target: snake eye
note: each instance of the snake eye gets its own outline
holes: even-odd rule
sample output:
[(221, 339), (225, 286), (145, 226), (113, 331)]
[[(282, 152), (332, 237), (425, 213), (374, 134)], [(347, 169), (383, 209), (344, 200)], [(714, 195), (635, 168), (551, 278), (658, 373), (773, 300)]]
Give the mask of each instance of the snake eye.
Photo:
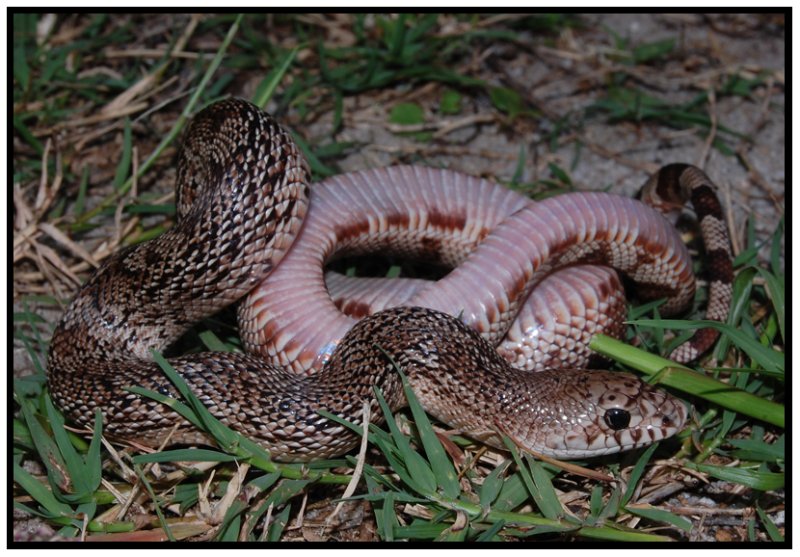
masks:
[(604, 416), (604, 420), (609, 427), (614, 430), (620, 430), (629, 426), (631, 416), (629, 412), (618, 408), (613, 408), (608, 410), (607, 410)]

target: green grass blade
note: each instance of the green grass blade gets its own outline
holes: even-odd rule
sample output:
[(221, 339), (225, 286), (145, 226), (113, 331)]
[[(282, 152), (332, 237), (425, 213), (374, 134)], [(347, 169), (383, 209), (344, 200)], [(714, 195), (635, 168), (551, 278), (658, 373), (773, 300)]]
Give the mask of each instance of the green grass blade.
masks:
[(91, 500), (81, 504), (77, 507), (75, 512), (77, 517), (82, 521), (80, 522), (87, 521), (87, 530), (88, 528), (88, 524), (92, 522), (92, 520), (95, 516), (97, 511), (97, 501)]
[(665, 371), (659, 375), (659, 382), (664, 385), (671, 386), (703, 398), (720, 406), (783, 428), (785, 427), (786, 412), (783, 405), (762, 398), (727, 384), (684, 368), (674, 367), (663, 370)]
[(381, 523), (383, 527), (380, 532), (383, 540), (389, 542), (394, 541), (394, 531), (400, 524), (395, 513), (394, 506), (394, 493), (389, 490), (383, 500), (383, 507), (381, 510)]
[(268, 473), (261, 476), (249, 482), (248, 481), (248, 486), (252, 486), (259, 490), (260, 492), (264, 492), (277, 482), (281, 477), (280, 471), (275, 471), (277, 472)]
[(606, 503), (598, 515), (598, 520), (602, 523), (614, 517), (619, 513), (621, 497), (622, 495), (618, 486), (615, 486), (610, 495)]
[(289, 521), (289, 519), (292, 509), (291, 505), (287, 505), (284, 509), (275, 516), (274, 515), (270, 525), (267, 540), (271, 542), (279, 542), (282, 536), (285, 528)]
[(66, 489), (69, 482), (68, 470), (57, 444), (53, 439), (44, 429), (35, 415), (31, 401), (17, 395), (22, 415), (25, 421), (36, 451), (45, 467), (50, 482), (54, 489)]
[(765, 280), (766, 291), (772, 302), (778, 322), (781, 336), (785, 340), (787, 340), (785, 326), (785, 285), (783, 279), (766, 270), (758, 268), (758, 272)]
[(448, 528), (448, 524), (442, 523), (418, 522), (416, 521), (407, 526), (399, 526), (394, 529), (394, 536), (398, 539), (404, 539), (416, 541), (421, 540), (436, 540), (442, 536), (444, 531)]
[(314, 479), (291, 479), (280, 483), (269, 495), (253, 514), (254, 518), (257, 520), (267, 511), (270, 505), (276, 506), (287, 504), (289, 500), (304, 490)]
[(206, 330), (199, 333), (198, 335), (205, 348), (212, 352), (233, 352), (233, 349), (216, 335), (213, 331)]
[[(66, 431), (63, 417), (55, 408), (49, 396), (45, 396), (45, 409), (52, 428), (53, 435), (66, 467), (72, 485), (75, 498), (75, 502), (84, 501), (86, 497), (90, 497), (99, 485), (99, 476), (97, 480), (97, 485), (91, 485), (92, 478), (86, 474), (86, 463), (75, 449)], [(95, 432), (98, 432), (98, 424), (95, 424)], [(65, 496), (71, 500), (72, 496)]]
[[(432, 495), (436, 490), (436, 479), (430, 467), (420, 455), (411, 448), (409, 440), (400, 430), (396, 423), (390, 408), (379, 388), (375, 387), (376, 395), (384, 415), (397, 451), (397, 455), (401, 460), (402, 466), (408, 473), (406, 481), (408, 485), (423, 495)], [(389, 457), (391, 451), (387, 451), (385, 456)]]
[(121, 188), (128, 177), (131, 169), (132, 153), (132, 131), (130, 118), (126, 116), (124, 124), (123, 133), (122, 154), (116, 169), (115, 177), (113, 183), (115, 189)]
[(178, 449), (176, 450), (168, 450), (154, 453), (137, 455), (133, 457), (133, 462), (138, 463), (149, 463), (156, 462), (160, 463), (167, 462), (230, 462), (240, 460), (236, 455), (205, 449)]
[[(15, 40), (13, 50), (13, 75), (20, 90), (27, 90), (30, 77), (30, 67), (27, 61), (27, 49), (25, 41), (21, 40)], [(15, 14), (13, 19), (17, 21), (17, 14)], [(14, 26), (16, 27), (16, 21)]]
[[(750, 310), (753, 286), (753, 279), (757, 272), (757, 267), (750, 266), (741, 269), (737, 274), (734, 280), (733, 286), (732, 301), (727, 321), (730, 326), (737, 326), (746, 318)], [(714, 357), (718, 360), (723, 360), (729, 350), (731, 341), (727, 336), (721, 335), (714, 352)], [(654, 329), (658, 332), (662, 329)]]
[(84, 164), (81, 171), (81, 177), (78, 189), (78, 193), (74, 205), (72, 209), (75, 216), (78, 217), (82, 215), (85, 206), (88, 187), (90, 174), (90, 167), (88, 164)]
[(36, 151), (37, 155), (41, 157), (44, 152), (44, 145), (35, 136), (25, 124), (21, 116), (15, 114), (13, 117), (13, 123), (15, 131)]
[[(246, 459), (254, 466), (268, 472), (276, 471), (276, 466), (272, 462), (267, 451), (260, 446), (247, 439), (223, 424), (213, 416), (189, 389), (187, 384), (183, 380), (166, 361), (161, 358), (168, 368), (162, 368), (168, 376), (175, 384), (181, 394), (191, 401), (192, 408), (173, 398), (137, 387), (129, 387), (129, 391), (151, 398), (168, 406), (180, 414), (196, 427), (212, 436), (223, 449), (239, 458)], [(208, 423), (211, 427), (207, 428)]]
[(686, 461), (685, 465), (698, 471), (705, 473), (722, 480), (740, 484), (755, 490), (764, 491), (770, 491), (783, 488), (785, 484), (785, 477), (784, 473), (780, 473), (756, 470), (738, 467), (728, 467), (697, 463)]
[(629, 503), (644, 472), (646, 466), (658, 446), (658, 442), (647, 448), (638, 459), (630, 475), (625, 492), (620, 503), (623, 507)]
[(506, 460), (498, 466), (484, 479), (479, 491), (479, 502), (482, 509), (487, 512), (498, 497), (505, 483), (502, 477), (505, 472), (511, 464), (512, 460)]
[[(556, 502), (554, 503), (552, 499), (554, 491), (548, 477), (541, 485), (549, 485), (549, 489), (545, 488), (545, 491), (540, 491), (539, 486), (534, 479), (533, 476), (520, 457), (513, 442), (505, 436), (503, 436), (503, 441), (507, 448), (511, 453), (524, 483), (530, 495), (533, 499), (541, 513), (547, 518), (553, 520), (558, 520), (563, 513), (560, 503)], [(537, 478), (541, 481), (541, 477)]]
[(384, 529), (382, 508), (385, 500), (383, 495), (384, 493), (382, 487), (384, 480), (382, 476), (374, 471), (371, 466), (365, 466), (365, 473), (364, 477), (367, 488), (367, 493), (376, 498), (371, 504), (373, 514), (376, 524), (376, 530), (380, 532)]
[[(370, 486), (374, 484), (377, 491), (381, 486), (390, 490), (395, 490), (400, 489), (395, 484), (394, 479), (387, 475), (383, 475), (372, 466), (366, 463), (364, 465), (364, 478), (372, 481), (367, 481), (369, 493), (373, 493), (373, 490)], [(349, 460), (351, 467), (355, 467), (356, 462), (354, 458), (350, 456)]]
[(35, 450), (33, 439), (29, 429), (22, 420), (15, 418), (12, 421), (12, 436), (14, 447), (21, 447), (29, 451)]
[(775, 524), (760, 506), (756, 506), (757, 513), (767, 533), (772, 541), (777, 542), (783, 542), (784, 538)]
[(668, 537), (618, 528), (606, 527), (584, 527), (577, 531), (578, 535), (588, 538), (605, 541), (622, 542), (670, 542), (675, 541)]
[(632, 323), (638, 326), (665, 328), (680, 330), (704, 328), (713, 328), (728, 336), (737, 346), (766, 370), (780, 375), (784, 375), (785, 365), (785, 355), (763, 345), (755, 339), (747, 335), (738, 329), (726, 324), (708, 320), (694, 320), (690, 321), (680, 320), (669, 320), (665, 319), (653, 320), (640, 319)]
[(624, 509), (632, 514), (646, 518), (655, 522), (663, 522), (669, 524), (686, 532), (690, 532), (693, 526), (690, 521), (682, 517), (676, 515), (665, 510), (656, 508), (649, 505), (630, 505)]
[(675, 40), (671, 38), (663, 40), (645, 43), (633, 48), (631, 52), (635, 64), (640, 64), (649, 62), (655, 59), (667, 57), (665, 56), (672, 52), (675, 46)]
[[(125, 208), (125, 214), (158, 215), (171, 216), (176, 214), (176, 207), (174, 203), (166, 203), (162, 204), (150, 203), (133, 203), (127, 205)], [(160, 227), (155, 227), (159, 230), (160, 230)]]
[(202, 429), (204, 424), (190, 407), (176, 399), (157, 392), (148, 390), (140, 387), (133, 386), (125, 389), (126, 391), (152, 399), (170, 408), (194, 425), (197, 429)]
[(441, 443), (437, 437), (429, 420), (408, 382), (407, 378), (396, 364), (392, 362), (401, 379), (404, 392), (408, 402), (420, 436), (426, 454), (437, 483), (447, 497), (457, 498), (461, 492), (457, 474), (452, 462), (446, 453)]
[(781, 239), (784, 235), (785, 221), (785, 217), (781, 216), (780, 220), (772, 236), (770, 252), (770, 267), (773, 274), (780, 276), (782, 275), (781, 268), (781, 263), (783, 251), (783, 247)]
[(157, 497), (151, 485), (138, 465), (134, 464), (134, 471), (142, 484), (148, 493), (153, 503), (153, 506), (159, 521), (161, 527), (170, 541), (175, 542), (176, 540), (163, 513), (161, 507), (161, 503)]
[(529, 499), (528, 491), (525, 485), (520, 472), (516, 472), (506, 478), (496, 499), (493, 506), (493, 510), (502, 512), (514, 509)]
[(95, 416), (93, 432), (91, 441), (85, 457), (83, 459), (85, 466), (84, 470), (87, 476), (86, 483), (88, 487), (87, 493), (90, 492), (94, 494), (101, 485), (102, 475), (101, 443), (102, 435), (102, 415), (99, 409), (95, 409)]
[(441, 533), (436, 539), (436, 541), (447, 542), (462, 542), (466, 540), (469, 532), (469, 527), (463, 527), (456, 529), (452, 527), (456, 525), (451, 525), (441, 532)]
[(254, 104), (264, 109), (287, 72), (300, 48), (300, 46), (296, 46), (284, 56), (276, 68), (271, 71), (257, 87), (253, 100)]
[(48, 488), (15, 462), (13, 465), (13, 475), (14, 481), (38, 503), (53, 517), (73, 517), (74, 515), (72, 508), (66, 504), (58, 500)]
[(764, 433), (763, 428), (757, 427), (753, 427), (753, 432), (750, 439), (730, 439), (726, 441), (737, 449), (730, 454), (740, 460), (755, 461), (772, 462), (785, 459), (785, 436), (781, 435), (774, 443), (768, 443), (763, 440)]
[(491, 527), (486, 530), (479, 535), (475, 540), (479, 542), (488, 541), (502, 541), (498, 534), (506, 525), (505, 521), (501, 519), (491, 525)]
[[(357, 425), (350, 421), (324, 410), (318, 408), (317, 413), (322, 416), (332, 421), (340, 424), (352, 430), (360, 437), (363, 435), (363, 431), (362, 426)], [(391, 436), (374, 424), (370, 424), (369, 427), (370, 440), (371, 442), (380, 446), (387, 446), (392, 445), (392, 440)]]
[(589, 513), (592, 520), (591, 523), (593, 524), (599, 516), (603, 507), (602, 502), (603, 490), (601, 485), (597, 484), (592, 489), (589, 502)]
[(241, 526), (241, 513), (245, 510), (246, 506), (242, 501), (234, 501), (232, 505), (227, 510), (220, 525), (220, 531), (218, 535), (215, 539), (221, 542), (236, 542), (239, 537), (239, 530)]
[(530, 468), (533, 481), (536, 489), (540, 495), (542, 502), (547, 507), (542, 509), (543, 514), (547, 517), (553, 519), (561, 519), (564, 515), (564, 510), (553, 486), (550, 477), (542, 465), (534, 458), (526, 454), (525, 458)]
[(226, 451), (235, 452), (239, 436), (234, 432), (225, 426), (211, 414), (207, 407), (191, 391), (186, 383), (163, 356), (156, 351), (152, 351), (153, 358), (165, 374), (179, 391), (183, 399), (187, 401), (192, 409), (200, 420), (203, 426), (203, 430), (208, 432)]
[(294, 140), (300, 148), (307, 160), (314, 176), (316, 179), (323, 178), (337, 174), (336, 170), (324, 164), (316, 155), (306, 140), (296, 133), (291, 133)]

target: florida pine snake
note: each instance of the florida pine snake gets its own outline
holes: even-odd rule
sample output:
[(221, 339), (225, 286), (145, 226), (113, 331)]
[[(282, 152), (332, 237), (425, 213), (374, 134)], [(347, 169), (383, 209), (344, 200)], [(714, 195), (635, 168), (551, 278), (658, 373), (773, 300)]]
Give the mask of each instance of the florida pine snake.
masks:
[[(516, 213), (525, 216), (560, 215), (558, 231), (534, 227), (537, 242), (514, 242), (513, 250), (539, 250), (526, 262), (513, 264), (493, 282), (506, 290), (488, 317), (473, 312), (464, 291), (426, 286), (408, 301), (429, 306), (387, 309), (365, 318), (349, 330), (320, 372), (308, 377), (268, 363), (255, 355), (232, 353), (193, 354), (172, 359), (171, 364), (218, 419), (263, 443), (278, 460), (305, 460), (341, 454), (356, 444), (355, 434), (317, 413), (319, 408), (359, 424), (363, 401), (371, 402), (373, 421), (383, 420), (373, 395), (378, 385), (393, 409), (405, 404), (392, 360), (401, 366), (427, 412), (478, 439), (499, 446), (498, 426), (530, 450), (562, 458), (585, 457), (625, 450), (670, 436), (683, 425), (687, 410), (681, 402), (627, 374), (571, 369), (548, 370), (532, 374), (515, 371), (477, 331), (443, 311), (460, 309), (461, 317), (489, 323), (483, 334), (494, 341), (511, 325), (511, 315), (544, 273), (566, 263), (605, 260), (654, 289), (674, 295), (666, 304), (681, 305), (690, 299), (694, 283), (685, 249), (666, 220), (636, 201), (599, 194), (579, 194), (522, 207)], [(288, 250), (308, 209), (309, 174), (305, 161), (289, 135), (273, 119), (245, 101), (231, 100), (214, 104), (197, 115), (187, 133), (178, 166), (178, 224), (158, 238), (110, 256), (77, 293), (52, 337), (48, 366), (48, 385), (54, 399), (74, 423), (91, 425), (95, 410), (101, 410), (105, 434), (155, 445), (178, 424), (172, 442), (191, 443), (207, 439), (176, 414), (153, 401), (126, 391), (133, 384), (177, 397), (176, 392), (150, 357), (151, 351), (164, 349), (197, 321), (240, 299), (273, 271)], [(510, 237), (519, 238), (523, 219), (506, 219), (480, 241), (480, 247), (442, 281), (455, 284), (473, 272)], [(590, 206), (597, 217), (590, 223), (577, 223), (581, 238), (569, 231), (570, 213), (578, 206)], [(613, 208), (613, 219), (597, 216)]]

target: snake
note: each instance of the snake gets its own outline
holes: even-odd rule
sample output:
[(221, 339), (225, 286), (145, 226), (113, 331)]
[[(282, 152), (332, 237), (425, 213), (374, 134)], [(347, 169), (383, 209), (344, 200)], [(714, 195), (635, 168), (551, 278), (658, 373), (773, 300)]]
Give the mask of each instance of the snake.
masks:
[[(318, 369), (275, 364), (256, 347), (265, 330), (278, 335), (285, 349), (276, 358), (305, 351), (268, 323), (250, 320), (260, 331), (241, 332), (247, 352), (200, 352), (169, 358), (169, 363), (211, 414), (227, 426), (260, 443), (277, 461), (307, 461), (345, 454), (359, 443), (358, 426), (386, 420), (376, 394), (381, 393), (391, 412), (408, 405), (400, 370), (427, 414), (479, 441), (502, 449), (504, 435), (528, 451), (555, 458), (588, 458), (641, 447), (675, 435), (685, 424), (689, 410), (681, 400), (631, 374), (566, 366), (531, 372), (518, 369), (494, 347), (510, 330), (527, 297), (567, 268), (597, 263), (624, 272), (643, 292), (667, 297), (664, 307), (675, 311), (691, 302), (695, 289), (690, 256), (675, 229), (658, 211), (636, 200), (602, 193), (574, 193), (530, 203), (512, 195), (490, 225), (459, 213), (417, 212), (341, 220), (336, 243), (348, 238), (353, 252), (372, 242), (374, 250), (396, 245), (383, 223), (412, 230), (466, 231), (473, 237), (450, 262), (455, 268), (438, 281), (417, 284), (399, 306), (370, 308), (358, 321), (340, 310), (325, 288), (322, 265), (310, 277), (295, 276), (293, 293), (274, 291), (276, 299), (295, 297), (310, 308), (324, 295), (328, 309), (316, 319), (323, 349), (299, 360), (317, 361)], [(107, 258), (77, 291), (54, 331), (49, 348), (46, 385), (56, 405), (78, 427), (91, 427), (99, 415), (105, 436), (151, 446), (212, 443), (212, 439), (166, 405), (130, 390), (134, 385), (173, 398), (181, 397), (152, 356), (168, 348), (194, 324), (243, 299), (240, 316), (258, 307), (271, 276), (284, 272), (309, 229), (306, 217), (324, 206), (315, 193), (328, 189), (324, 183), (311, 185), (309, 165), (289, 132), (267, 113), (241, 99), (228, 99), (207, 106), (191, 120), (178, 155), (176, 186), (177, 223), (157, 238), (121, 249)], [(372, 182), (376, 192), (395, 174), (410, 200), (414, 187), (400, 175), (432, 176), (450, 184), (473, 183), (496, 194), (502, 190), (456, 172), (407, 167), (375, 173), (357, 173), (340, 181)], [(684, 193), (704, 202), (712, 183), (705, 177), (687, 186), (695, 167), (667, 169)], [(423, 233), (408, 241), (441, 255), (448, 240)], [(327, 321), (331, 307), (352, 324), (340, 339)], [(655, 177), (650, 187), (658, 201), (671, 206), (675, 199)], [(698, 216), (719, 215), (714, 203), (696, 209)], [(603, 285), (613, 281), (605, 271), (591, 272)], [(692, 343), (690, 353), (708, 348)]]

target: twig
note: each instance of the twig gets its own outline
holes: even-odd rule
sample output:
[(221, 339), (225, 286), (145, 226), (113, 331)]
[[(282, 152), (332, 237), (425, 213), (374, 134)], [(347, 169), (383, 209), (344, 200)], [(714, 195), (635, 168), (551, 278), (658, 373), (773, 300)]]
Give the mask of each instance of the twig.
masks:
[(305, 511), (307, 505), (308, 499), (308, 492), (304, 490), (300, 508), (293, 527), (287, 529), (301, 529), (304, 523)]
[(342, 500), (337, 505), (331, 514), (325, 520), (320, 535), (322, 537), (332, 521), (338, 514), (348, 498), (352, 496), (361, 477), (365, 461), (368, 444), (368, 435), (370, 419), (370, 404), (365, 400), (362, 410), (362, 428), (363, 430), (360, 447), (356, 463), (351, 480), (348, 484), (342, 496)]
[[(707, 507), (692, 507), (668, 505), (665, 510), (668, 510), (669, 512), (681, 515), (716, 515), (739, 516), (749, 516), (755, 514), (754, 508), (733, 508)], [(637, 508), (639, 505), (630, 505), (631, 508)]]
[(100, 112), (92, 116), (74, 119), (66, 121), (48, 129), (38, 131), (35, 135), (51, 135), (63, 128), (79, 127), (89, 125), (93, 125), (108, 120), (115, 120), (140, 111), (147, 107), (147, 103), (139, 103), (125, 106), (114, 112)]
[(274, 504), (273, 502), (270, 502), (266, 514), (262, 530), (262, 533), (260, 537), (260, 541), (265, 541), (268, 536), (269, 528), (271, 521)]
[(518, 155), (513, 153), (501, 153), (484, 149), (472, 149), (455, 145), (386, 145), (370, 144), (364, 149), (385, 152), (399, 156), (408, 155), (414, 155), (420, 153), (430, 156), (430, 155), (439, 154), (447, 156), (470, 157), (478, 156), (483, 158), (501, 160), (507, 160), (511, 161), (516, 160)]
[(568, 472), (595, 480), (606, 482), (612, 482), (617, 481), (612, 477), (607, 475), (578, 465), (566, 462), (540, 454), (525, 447), (520, 440), (508, 432), (504, 425), (499, 422), (494, 422), (498, 432), (507, 437), (521, 450), (533, 456), (537, 459), (557, 467)]
[(95, 268), (99, 266), (98, 261), (80, 244), (73, 241), (57, 227), (47, 222), (43, 222), (38, 224), (38, 229), (43, 232), (57, 243), (65, 248), (74, 255), (80, 259), (88, 263)]
[(144, 48), (122, 49), (115, 49), (109, 48), (104, 51), (104, 56), (109, 59), (116, 58), (155, 58), (160, 59), (166, 56), (171, 58), (195, 60), (200, 59), (204, 59), (213, 57), (213, 53), (202, 53), (183, 51), (176, 51), (175, 49), (168, 51), (164, 49), (148, 49)]
[(437, 130), (432, 136), (437, 139), (442, 137), (460, 128), (472, 126), (478, 124), (495, 122), (497, 118), (495, 114), (488, 113), (477, 114), (450, 120), (444, 120), (435, 122), (418, 124), (396, 124), (390, 123), (386, 124), (386, 128), (393, 133), (412, 133), (433, 130)]
[(81, 280), (74, 274), (70, 270), (68, 266), (64, 263), (56, 252), (50, 247), (36, 241), (34, 248), (37, 254), (41, 259), (38, 259), (40, 267), (46, 278), (55, 284), (52, 277), (47, 274), (48, 266), (43, 262), (49, 261), (55, 269), (59, 271), (72, 282), (74, 286), (80, 286)]
[[(111, 101), (101, 110), (101, 113), (114, 113), (118, 112), (128, 105), (137, 97), (141, 94), (153, 88), (154, 84), (158, 82), (169, 65), (170, 60), (166, 60), (157, 67)], [(180, 38), (176, 42), (171, 52), (180, 52), (186, 44), (199, 23), (201, 16), (195, 13)]]
[[(101, 441), (112, 456), (112, 459), (118, 462), (122, 471), (127, 475), (132, 473), (136, 479), (132, 486), (127, 498), (123, 502), (118, 514), (118, 519), (123, 520), (133, 502), (141, 491), (142, 483), (142, 478), (154, 467), (156, 463), (147, 463), (142, 471), (142, 477), (138, 476), (135, 472), (130, 470), (130, 468), (124, 465), (111, 444), (102, 436)], [(166, 437), (158, 449), (159, 452), (164, 448), (174, 435), (181, 424), (175, 424)]]
[(589, 140), (585, 134), (579, 134), (581, 141), (592, 151), (604, 157), (609, 158), (619, 163), (634, 169), (643, 171), (648, 174), (656, 172), (661, 166), (655, 163), (636, 160), (625, 157), (595, 142)]
[(703, 168), (704, 167), (717, 132), (717, 116), (715, 91), (712, 85), (708, 90), (710, 129), (702, 150), (696, 162), (696, 166)]
[(227, 511), (239, 495), (241, 491), (245, 477), (250, 468), (250, 464), (246, 462), (238, 463), (236, 472), (229, 481), (225, 492), (223, 496), (214, 506), (212, 516), (212, 524), (221, 524)]

